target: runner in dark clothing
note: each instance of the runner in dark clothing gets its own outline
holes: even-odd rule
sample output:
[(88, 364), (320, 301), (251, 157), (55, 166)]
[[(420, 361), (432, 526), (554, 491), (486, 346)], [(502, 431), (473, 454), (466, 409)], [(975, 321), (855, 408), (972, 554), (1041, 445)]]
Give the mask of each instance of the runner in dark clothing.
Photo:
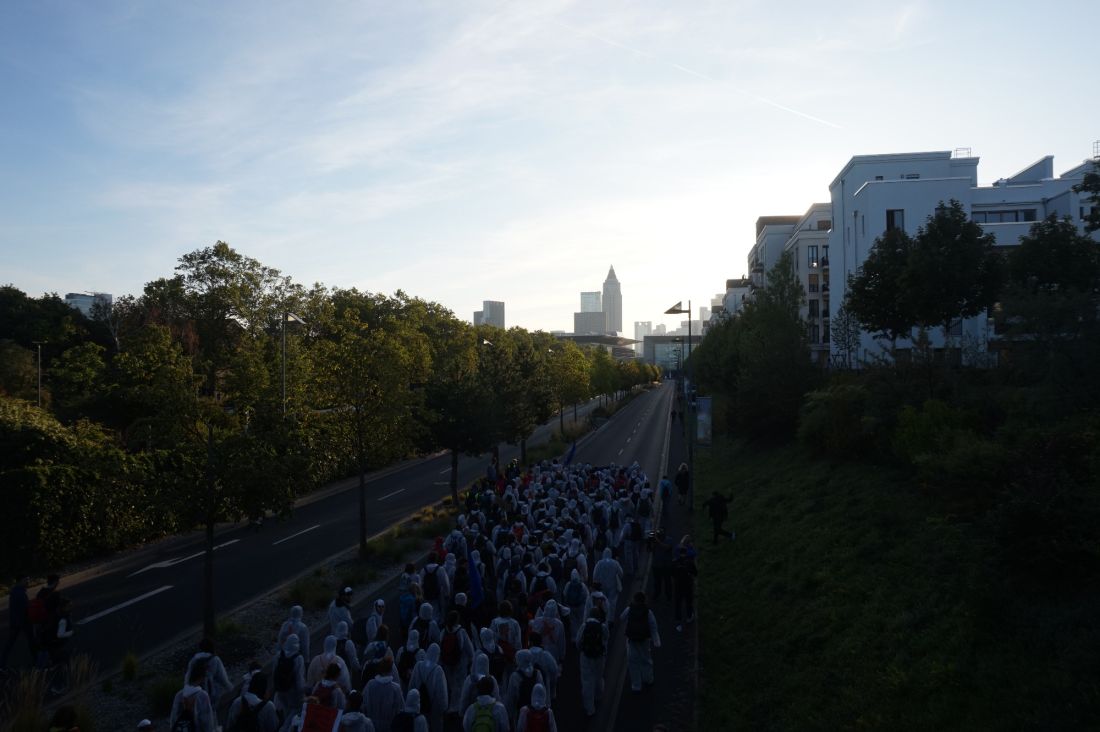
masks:
[(732, 540), (734, 536), (732, 532), (723, 528), (723, 523), (728, 517), (728, 511), (727, 504), (732, 501), (732, 496), (722, 496), (716, 490), (710, 498), (703, 505), (707, 510), (711, 517), (713, 526), (713, 543), (717, 545), (719, 536), (725, 536)]

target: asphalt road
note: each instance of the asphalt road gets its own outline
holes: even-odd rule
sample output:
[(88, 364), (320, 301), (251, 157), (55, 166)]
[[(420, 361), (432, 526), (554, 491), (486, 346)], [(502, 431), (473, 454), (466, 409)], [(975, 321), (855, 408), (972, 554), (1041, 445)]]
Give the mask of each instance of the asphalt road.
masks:
[[(141, 655), (182, 635), (196, 633), (201, 623), (203, 533), (162, 542), (61, 580), (61, 591), (73, 601), (75, 633), (71, 646), (72, 652), (89, 654), (103, 669), (116, 668), (127, 651)], [(359, 544), (357, 477), (328, 486), (299, 504), (287, 522), (269, 523), (258, 531), (244, 525), (222, 525), (216, 533), (215, 596), (219, 614), (248, 602), (327, 559)], [(449, 495), (450, 454), (412, 461), (368, 477), (368, 535), (379, 533), (423, 507)], [(484, 472), (488, 457), (462, 457), (459, 462), (459, 485), (466, 485)], [(557, 417), (537, 429), (527, 444), (543, 444), (560, 424)], [(13, 667), (30, 664), (24, 646), (19, 645), (9, 662)], [(502, 444), (499, 453), (504, 464), (520, 454), (517, 446)], [(596, 406), (595, 400), (579, 407), (577, 416), (582, 419)], [(0, 637), (7, 638), (6, 612)], [(572, 419), (572, 408), (566, 407), (566, 422)]]

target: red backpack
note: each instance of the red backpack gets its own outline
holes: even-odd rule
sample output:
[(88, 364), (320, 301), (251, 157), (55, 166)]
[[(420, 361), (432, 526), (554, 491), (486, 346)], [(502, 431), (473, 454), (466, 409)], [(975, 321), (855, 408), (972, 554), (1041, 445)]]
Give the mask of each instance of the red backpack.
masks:
[(527, 709), (526, 728), (527, 732), (549, 732), (550, 728), (550, 711), (548, 707), (540, 709), (535, 709), (529, 706)]

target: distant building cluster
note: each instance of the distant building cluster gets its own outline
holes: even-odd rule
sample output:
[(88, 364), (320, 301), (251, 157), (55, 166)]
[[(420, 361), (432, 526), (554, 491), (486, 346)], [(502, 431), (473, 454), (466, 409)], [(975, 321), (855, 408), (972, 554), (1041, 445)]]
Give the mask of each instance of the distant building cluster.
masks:
[[(876, 240), (888, 230), (899, 228), (913, 236), (942, 203), (957, 200), (972, 220), (994, 236), (998, 247), (1014, 247), (1036, 222), (1051, 216), (1072, 218), (1082, 231), (1092, 206), (1087, 194), (1073, 192), (1093, 164), (1093, 158), (1055, 176), (1053, 156), (1046, 156), (1011, 176), (984, 186), (978, 185), (978, 159), (967, 149), (948, 151), (853, 156), (828, 186), (830, 201), (811, 204), (803, 214), (759, 217), (756, 223), (756, 240), (747, 258), (748, 276), (726, 280), (725, 291), (712, 301), (710, 321), (735, 316), (764, 284), (768, 273), (786, 252), (792, 255), (794, 271), (806, 292), (802, 312), (814, 360), (823, 365), (844, 357), (830, 340), (830, 326), (845, 298), (848, 278), (858, 272)], [(929, 332), (932, 348), (943, 351), (950, 336), (953, 346), (968, 342), (973, 358), (983, 358), (996, 338), (992, 318), (986, 313), (955, 323), (948, 332)], [(856, 359), (862, 362), (883, 357), (886, 349), (869, 333), (861, 331)], [(909, 352), (913, 344), (901, 338), (895, 351), (900, 357)]]
[(489, 325), (504, 329), (506, 328), (505, 321), (505, 303), (501, 301), (491, 301), (487, 300), (483, 302), (483, 309), (479, 311), (475, 311), (473, 315), (473, 325)]
[(622, 331), (622, 299), (621, 288), (612, 265), (600, 291), (580, 292), (580, 311), (573, 314), (574, 335), (616, 335)]
[(112, 307), (113, 301), (113, 295), (109, 293), (99, 292), (74, 292), (65, 294), (64, 301), (67, 305), (78, 310), (86, 317), (91, 317), (93, 307), (98, 303), (108, 308)]

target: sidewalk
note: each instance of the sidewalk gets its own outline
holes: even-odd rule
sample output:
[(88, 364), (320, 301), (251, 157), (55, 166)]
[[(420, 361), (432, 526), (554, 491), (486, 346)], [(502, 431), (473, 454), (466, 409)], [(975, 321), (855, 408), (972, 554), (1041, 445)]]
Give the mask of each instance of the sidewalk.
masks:
[[(614, 727), (619, 732), (648, 732), (656, 723), (664, 724), (670, 732), (689, 732), (695, 729), (697, 625), (684, 623), (682, 633), (676, 630), (673, 602), (653, 596), (654, 584), (651, 572), (645, 583), (647, 598), (657, 620), (662, 646), (653, 650), (655, 684), (640, 694), (632, 694), (628, 678), (624, 682)], [(661, 523), (669, 540), (677, 544), (683, 535), (691, 532), (692, 517), (687, 506), (677, 506), (674, 489), (672, 500), (661, 508)], [(683, 433), (681, 421), (677, 420), (671, 426), (665, 474), (672, 478), (679, 464), (687, 460), (687, 446)], [(655, 476), (655, 486), (662, 476)]]

